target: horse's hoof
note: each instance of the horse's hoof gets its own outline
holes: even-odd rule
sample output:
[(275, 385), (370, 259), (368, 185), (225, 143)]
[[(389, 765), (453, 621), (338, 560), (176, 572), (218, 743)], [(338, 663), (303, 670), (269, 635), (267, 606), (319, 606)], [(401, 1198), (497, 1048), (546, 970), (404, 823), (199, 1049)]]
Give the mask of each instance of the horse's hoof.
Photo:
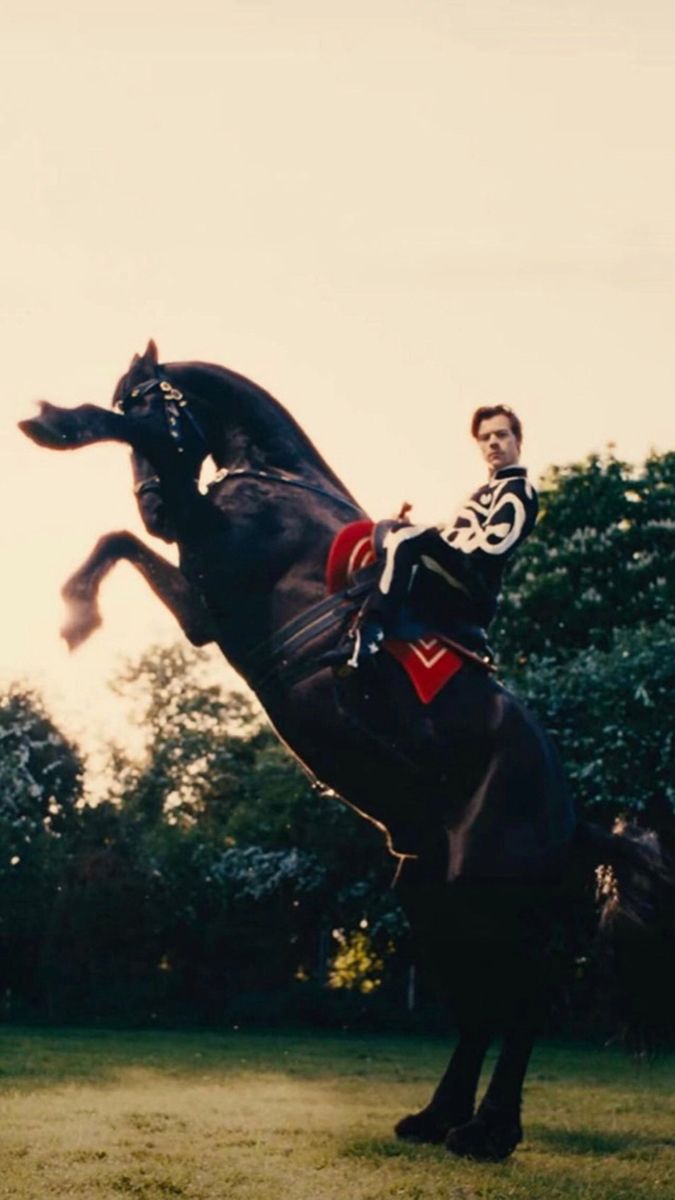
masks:
[(417, 1113), (406, 1116), (399, 1121), (394, 1128), (395, 1135), (400, 1139), (429, 1144), (442, 1144), (445, 1140), (451, 1125), (458, 1123), (452, 1119), (429, 1109), (424, 1109)]
[(522, 1128), (519, 1121), (493, 1114), (487, 1117), (479, 1112), (472, 1120), (463, 1125), (450, 1129), (445, 1140), (446, 1150), (457, 1156), (488, 1162), (498, 1162), (506, 1160), (522, 1140)]
[(90, 608), (83, 606), (76, 606), (72, 605), (68, 606), (71, 610), (65, 623), (60, 631), (60, 635), (65, 641), (70, 652), (74, 652), (102, 623), (102, 619), (97, 609)]

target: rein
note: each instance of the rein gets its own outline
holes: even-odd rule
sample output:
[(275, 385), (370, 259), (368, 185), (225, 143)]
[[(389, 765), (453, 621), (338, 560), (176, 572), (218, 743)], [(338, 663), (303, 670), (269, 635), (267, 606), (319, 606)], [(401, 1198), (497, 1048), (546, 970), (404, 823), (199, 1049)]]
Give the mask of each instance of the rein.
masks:
[(209, 490), (213, 487), (232, 478), (245, 476), (286, 485), (312, 491), (348, 508), (352, 511), (359, 514), (363, 511), (356, 503), (334, 492), (317, 485), (280, 473), (242, 467), (233, 469), (221, 468), (208, 486)]
[[(207, 487), (208, 491), (231, 478), (244, 476), (286, 485), (314, 492), (338, 504), (346, 507), (356, 514), (361, 514), (362, 510), (358, 505), (345, 497), (314, 484), (279, 473), (270, 472), (252, 468), (221, 468)], [(161, 480), (159, 475), (155, 474), (133, 486), (134, 493), (138, 498), (147, 491), (161, 491)], [(189, 409), (184, 410), (189, 415)]]

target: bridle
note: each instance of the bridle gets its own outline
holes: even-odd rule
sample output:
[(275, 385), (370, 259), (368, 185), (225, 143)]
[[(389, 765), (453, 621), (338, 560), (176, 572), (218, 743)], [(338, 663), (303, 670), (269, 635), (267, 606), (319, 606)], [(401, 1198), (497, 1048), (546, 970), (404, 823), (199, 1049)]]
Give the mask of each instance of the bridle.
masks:
[[(201, 424), (190, 409), (188, 402), (184, 395), (164, 374), (160, 369), (154, 376), (129, 390), (125, 390), (119, 399), (112, 405), (126, 415), (130, 400), (150, 395), (156, 390), (160, 391), (164, 406), (164, 412), (168, 432), (178, 454), (185, 453), (186, 446), (184, 421), (189, 421), (203, 446), (206, 455), (209, 451), (208, 443)], [(162, 485), (160, 475), (154, 474), (134, 485), (133, 491), (137, 499), (147, 492), (160, 492)]]
[(124, 413), (128, 410), (130, 400), (149, 395), (157, 389), (161, 392), (168, 432), (179, 454), (185, 453), (185, 421), (189, 422), (201, 442), (206, 454), (210, 453), (206, 436), (200, 423), (191, 410), (184, 395), (160, 370), (155, 376), (133, 387), (130, 391), (123, 394), (114, 406)]

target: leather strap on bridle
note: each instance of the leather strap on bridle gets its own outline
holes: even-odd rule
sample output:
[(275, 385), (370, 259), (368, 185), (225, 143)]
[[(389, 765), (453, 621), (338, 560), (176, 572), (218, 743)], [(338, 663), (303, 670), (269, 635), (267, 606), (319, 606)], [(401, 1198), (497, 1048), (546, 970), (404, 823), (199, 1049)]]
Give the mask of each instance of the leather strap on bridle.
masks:
[(179, 454), (184, 452), (184, 435), (182, 426), (183, 420), (188, 420), (197, 434), (207, 454), (209, 453), (209, 444), (200, 423), (193, 413), (185, 396), (168, 378), (159, 367), (156, 374), (151, 378), (135, 386), (122, 396), (118, 406), (124, 413), (129, 399), (141, 397), (157, 389), (161, 391), (164, 403), (168, 432), (173, 441)]

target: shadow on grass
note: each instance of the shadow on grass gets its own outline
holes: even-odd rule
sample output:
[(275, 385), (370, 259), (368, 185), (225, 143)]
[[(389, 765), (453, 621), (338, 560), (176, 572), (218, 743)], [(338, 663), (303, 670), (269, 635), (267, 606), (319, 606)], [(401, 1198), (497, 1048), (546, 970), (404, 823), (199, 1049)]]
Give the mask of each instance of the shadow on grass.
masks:
[(345, 1158), (372, 1160), (380, 1160), (403, 1159), (416, 1160), (423, 1156), (432, 1155), (438, 1157), (439, 1153), (445, 1154), (443, 1147), (433, 1146), (427, 1146), (422, 1144), (396, 1140), (393, 1136), (389, 1138), (371, 1137), (354, 1138), (344, 1141), (338, 1151), (339, 1156)]
[(566, 1130), (533, 1125), (528, 1127), (528, 1139), (543, 1143), (547, 1150), (555, 1154), (600, 1157), (616, 1156), (629, 1157), (641, 1157), (661, 1150), (669, 1144), (663, 1139), (647, 1136), (643, 1133), (634, 1131), (622, 1133), (613, 1133), (593, 1130), (571, 1129)]

